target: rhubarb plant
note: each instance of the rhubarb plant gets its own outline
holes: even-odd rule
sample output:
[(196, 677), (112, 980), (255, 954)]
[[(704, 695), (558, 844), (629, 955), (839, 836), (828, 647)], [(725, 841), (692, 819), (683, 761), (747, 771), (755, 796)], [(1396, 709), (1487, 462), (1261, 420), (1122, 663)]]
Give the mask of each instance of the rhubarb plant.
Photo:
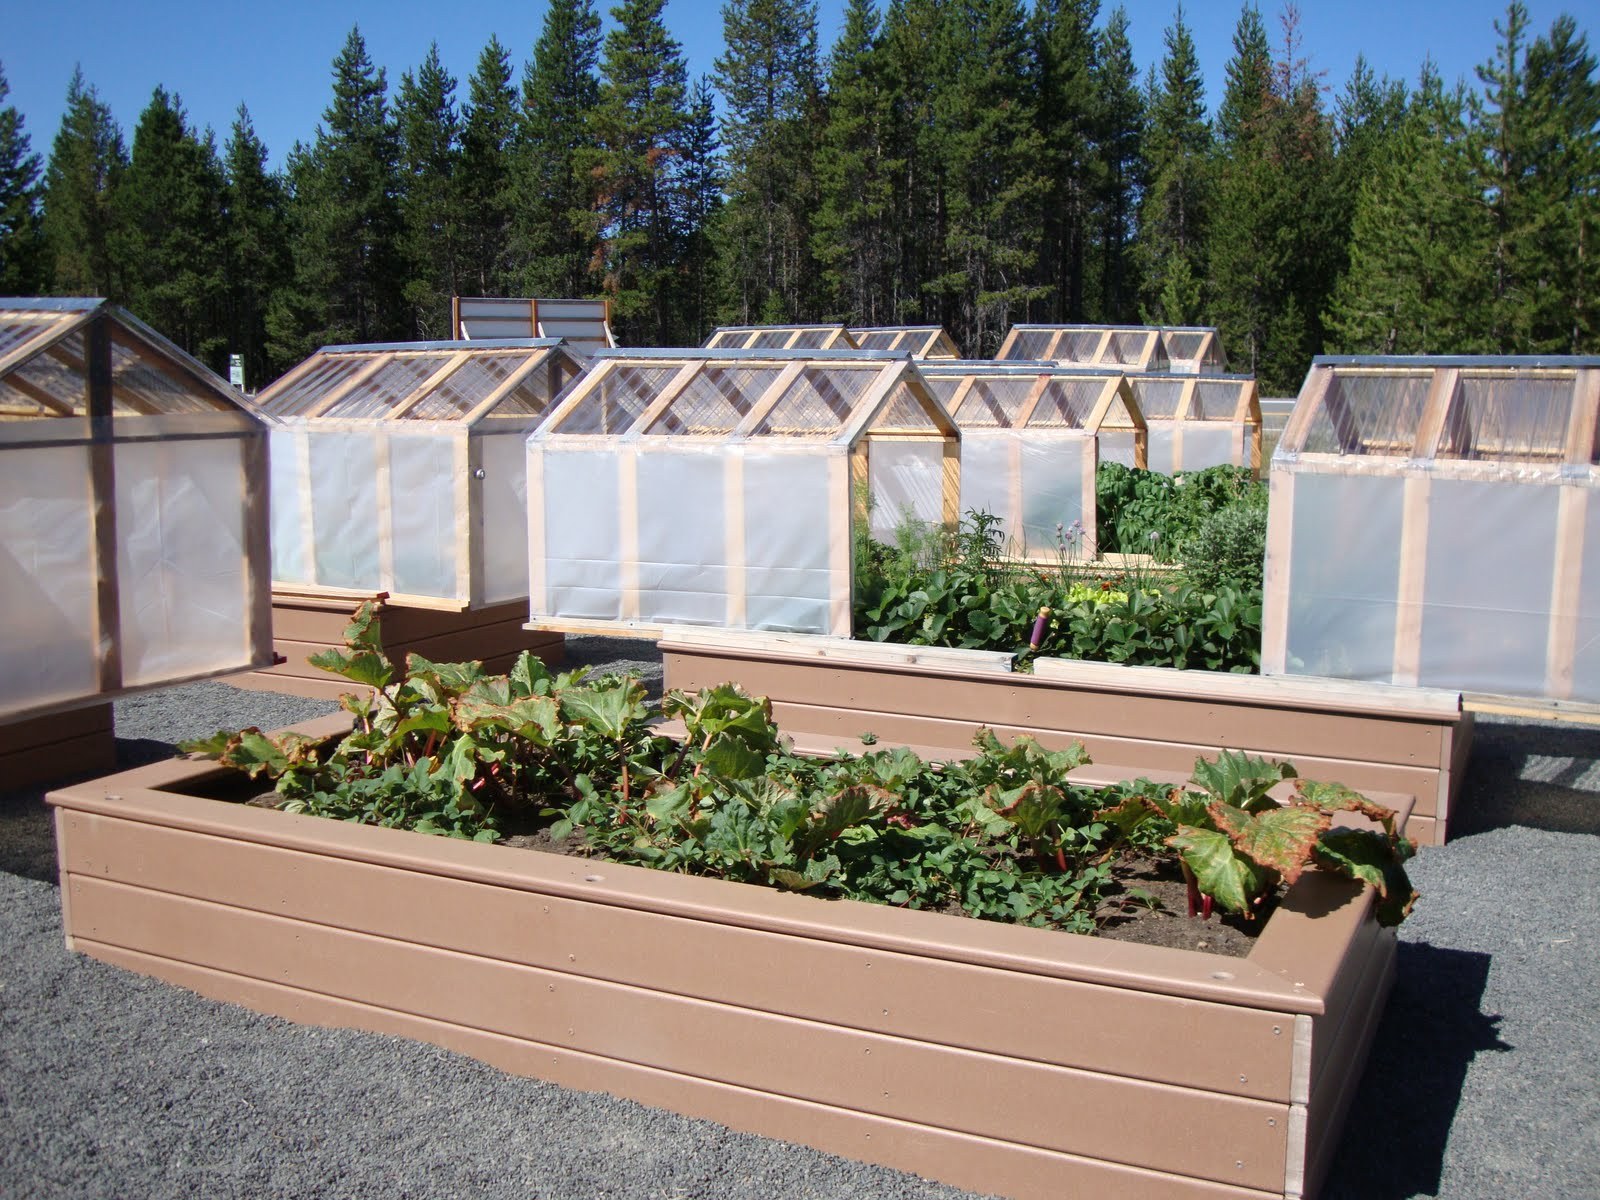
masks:
[[(1402, 865), (1415, 853), (1415, 845), (1396, 830), (1393, 812), (1344, 786), (1300, 779), (1292, 765), (1225, 750), (1214, 760), (1198, 759), (1188, 788), (1174, 789), (1164, 796), (1135, 796), (1107, 815), (1107, 820), (1127, 832), (1152, 816), (1173, 826), (1164, 843), (1176, 850), (1190, 891), (1190, 915), (1210, 915), (1212, 900), (1227, 911), (1253, 919), (1265, 897), (1279, 885), (1291, 885), (1313, 865), (1372, 885), (1378, 893), (1377, 917), (1381, 924), (1395, 926), (1411, 911), (1417, 896)], [(1334, 814), (1354, 811), (1376, 823), (1377, 828), (1333, 828)], [(1285, 783), (1292, 783), (1293, 793), (1280, 800), (1272, 794)]]

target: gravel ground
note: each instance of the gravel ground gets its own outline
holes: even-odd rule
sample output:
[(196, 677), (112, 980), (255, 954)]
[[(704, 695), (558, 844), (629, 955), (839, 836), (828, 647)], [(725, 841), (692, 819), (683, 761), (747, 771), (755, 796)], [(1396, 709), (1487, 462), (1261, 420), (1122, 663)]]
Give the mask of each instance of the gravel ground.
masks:
[[(729, 1198), (963, 1197), (968, 1193), (626, 1102), (521, 1079), (434, 1047), (356, 1032), (308, 1028), (219, 1003), (66, 952), (62, 945), (51, 833), (39, 791), (0, 794), (0, 1175), (0, 1197), (538, 1197), (542, 1200)], [(1413, 872), (1425, 899), (1401, 932), (1397, 981), (1324, 1195), (1333, 1200), (1600, 1198), (1600, 731), (1568, 726), (1480, 721), (1457, 841), (1422, 853)], [(330, 704), (202, 683), (118, 702), (119, 756), (126, 765), (164, 755), (172, 741), (233, 724), (271, 727), (331, 710)], [(636, 663), (660, 678), (653, 646), (610, 639), (568, 639), (574, 661), (610, 669)]]

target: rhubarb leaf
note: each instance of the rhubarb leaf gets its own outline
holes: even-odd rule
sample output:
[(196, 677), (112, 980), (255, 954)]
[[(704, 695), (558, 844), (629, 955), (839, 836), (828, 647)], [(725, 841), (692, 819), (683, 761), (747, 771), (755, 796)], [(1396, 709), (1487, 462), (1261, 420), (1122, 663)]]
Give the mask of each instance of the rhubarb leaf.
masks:
[(1265, 876), (1254, 864), (1240, 857), (1227, 836), (1217, 831), (1184, 826), (1165, 842), (1179, 851), (1184, 863), (1189, 867), (1201, 892), (1212, 897), (1227, 910), (1246, 915), (1251, 914), (1254, 899), (1265, 889)]
[(1318, 809), (1299, 805), (1272, 809), (1256, 815), (1221, 803), (1213, 803), (1208, 810), (1218, 829), (1226, 834), (1236, 849), (1257, 864), (1279, 874), (1285, 883), (1292, 885), (1310, 863), (1318, 839), (1331, 823), (1331, 815)]
[(1384, 835), (1372, 830), (1350, 829), (1333, 829), (1325, 834), (1317, 848), (1318, 858), (1323, 864), (1374, 887), (1380, 896), (1374, 913), (1381, 925), (1396, 926), (1410, 913), (1419, 897), (1401, 863), (1415, 851), (1409, 840), (1402, 837), (1393, 843)]

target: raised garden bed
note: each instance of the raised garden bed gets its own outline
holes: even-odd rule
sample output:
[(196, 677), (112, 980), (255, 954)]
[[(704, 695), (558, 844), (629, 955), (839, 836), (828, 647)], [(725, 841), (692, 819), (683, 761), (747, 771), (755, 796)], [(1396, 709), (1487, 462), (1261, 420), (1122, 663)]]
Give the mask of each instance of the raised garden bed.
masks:
[[(516, 1072), (611, 1093), (988, 1192), (1024, 1197), (1297, 1197), (1312, 1194), (1333, 1148), (1393, 971), (1394, 938), (1370, 919), (1371, 898), (1351, 883), (1310, 871), (1292, 888), (1244, 960), (895, 909), (276, 812), (205, 798), (227, 774), (213, 763), (173, 760), (54, 792), (67, 944), (89, 955), (264, 1012), (426, 1039)], [(348, 729), (348, 718), (330, 717), (298, 727), (320, 737)]]
[(1288, 679), (1051, 659), (1035, 659), (1033, 674), (1011, 673), (1005, 656), (985, 652), (861, 643), (840, 639), (679, 630), (661, 638), (666, 687), (692, 691), (726, 681), (771, 698), (775, 720), (801, 751), (860, 750), (862, 735), (873, 735), (879, 745), (909, 745), (930, 759), (965, 756), (977, 729), (986, 725), (1005, 738), (1028, 732), (1052, 749), (1080, 739), (1095, 761), (1079, 778), (1097, 783), (1141, 776), (1176, 782), (1186, 778), (1197, 755), (1227, 748), (1292, 761), (1304, 777), (1344, 783), (1358, 790), (1408, 794), (1416, 799), (1407, 833), (1421, 844), (1440, 844), (1447, 838), (1451, 804), (1460, 789), (1473, 726), (1458, 693), (1341, 681)]
[(105, 702), (74, 709), (0, 723), (0, 790), (23, 788), (61, 777), (66, 772), (81, 774), (111, 770), (117, 762), (112, 703)]
[[(555, 632), (526, 630), (527, 603), (523, 600), (474, 609), (448, 607), (426, 608), (402, 604), (380, 606), (387, 643), (400, 663), (412, 651), (436, 661), (480, 660), (490, 672), (504, 672), (523, 650), (531, 650), (548, 664), (559, 665), (564, 655), (564, 636)], [(273, 590), (272, 623), (274, 653), (282, 660), (274, 666), (231, 677), (228, 681), (236, 686), (333, 700), (353, 686), (307, 664), (310, 656), (343, 645), (343, 633), (352, 613), (363, 601), (376, 598), (371, 594), (319, 595), (284, 589)]]

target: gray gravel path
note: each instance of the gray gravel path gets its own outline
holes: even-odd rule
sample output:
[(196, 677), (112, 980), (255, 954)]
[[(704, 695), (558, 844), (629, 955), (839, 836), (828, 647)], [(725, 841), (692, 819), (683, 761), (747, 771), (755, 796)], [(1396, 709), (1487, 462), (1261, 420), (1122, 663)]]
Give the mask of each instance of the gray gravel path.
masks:
[[(964, 1192), (607, 1097), (520, 1079), (434, 1047), (373, 1035), (305, 1027), (231, 1007), (66, 952), (62, 947), (51, 835), (38, 791), (0, 796), (0, 1197), (538, 1197), (544, 1200), (727, 1198), (965, 1197)], [(1398, 979), (1325, 1193), (1331, 1200), (1394, 1200), (1421, 1195), (1473, 1200), (1600, 1198), (1600, 731), (1533, 723), (1481, 722), (1470, 769), (1463, 837), (1422, 854), (1413, 871), (1425, 900), (1402, 930)], [(230, 724), (282, 725), (334, 706), (206, 683), (118, 702), (119, 751), (125, 765), (163, 755), (172, 741)], [(636, 661), (659, 673), (652, 646), (604, 639), (570, 639), (576, 659), (609, 667)]]

